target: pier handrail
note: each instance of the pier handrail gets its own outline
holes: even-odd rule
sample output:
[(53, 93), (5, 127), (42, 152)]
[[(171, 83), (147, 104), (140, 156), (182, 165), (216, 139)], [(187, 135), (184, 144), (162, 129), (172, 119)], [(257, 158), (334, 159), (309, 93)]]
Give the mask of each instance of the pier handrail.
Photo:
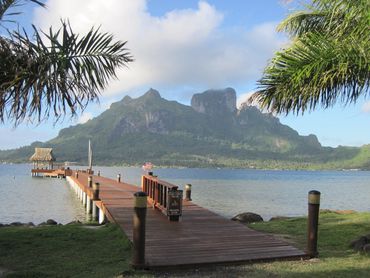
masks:
[(142, 191), (146, 193), (148, 197), (148, 202), (154, 207), (158, 209), (172, 221), (178, 221), (180, 216), (182, 215), (182, 190), (178, 190), (178, 186), (165, 181), (161, 180), (154, 176), (148, 175), (142, 175)]

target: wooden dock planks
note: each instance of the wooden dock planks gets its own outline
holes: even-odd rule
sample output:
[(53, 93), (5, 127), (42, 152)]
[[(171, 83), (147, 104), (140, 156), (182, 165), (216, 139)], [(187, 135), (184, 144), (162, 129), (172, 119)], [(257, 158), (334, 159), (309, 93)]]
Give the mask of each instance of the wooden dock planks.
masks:
[[(231, 221), (193, 203), (184, 200), (183, 207), (183, 215), (179, 222), (171, 222), (158, 210), (148, 207), (146, 225), (146, 263), (149, 268), (187, 266), (221, 263), (237, 263), (281, 259), (297, 259), (306, 257), (305, 253), (270, 235), (255, 231), (237, 222)], [(101, 205), (109, 220), (117, 223), (132, 242), (133, 197), (133, 193), (140, 191), (139, 187), (123, 183), (119, 183), (114, 180), (99, 176), (93, 176), (93, 180), (100, 183), (100, 193)], [(87, 185), (88, 174), (79, 172), (78, 182), (83, 186)], [(73, 174), (72, 179), (76, 180)]]

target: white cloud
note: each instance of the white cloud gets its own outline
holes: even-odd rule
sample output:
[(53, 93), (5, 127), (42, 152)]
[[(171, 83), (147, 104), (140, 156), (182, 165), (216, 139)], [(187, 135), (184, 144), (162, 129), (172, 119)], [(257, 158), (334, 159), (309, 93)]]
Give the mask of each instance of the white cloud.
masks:
[(92, 113), (88, 112), (83, 112), (79, 118), (77, 122), (77, 123), (81, 124), (85, 123), (89, 120), (93, 118), (93, 117)]
[(45, 31), (50, 25), (59, 26), (59, 18), (68, 18), (75, 32), (84, 33), (92, 27), (101, 25), (101, 29), (114, 34), (117, 38), (128, 42), (127, 46), (135, 58), (135, 62), (130, 64), (128, 69), (124, 67), (118, 74), (119, 80), (111, 82), (110, 86), (104, 94), (111, 96), (140, 88), (156, 87), (165, 86), (169, 88), (179, 86), (190, 86), (207, 88), (232, 86), (237, 83), (257, 80), (271, 55), (286, 41), (275, 34), (275, 23), (267, 23), (256, 26), (250, 31), (242, 28), (234, 29), (222, 28), (223, 14), (213, 6), (204, 1), (199, 1), (197, 9), (191, 9), (173, 10), (160, 17), (151, 15), (147, 9), (147, 0), (132, 0), (128, 1), (116, 0), (47, 0), (47, 9), (37, 9), (35, 13), (35, 24)]
[(362, 111), (366, 113), (370, 113), (370, 101), (368, 101), (364, 103), (362, 107)]
[(237, 99), (237, 106), (239, 110), (243, 104), (247, 102), (254, 92), (252, 91), (253, 92), (249, 92), (239, 95)]
[(288, 5), (294, 1), (295, 0), (280, 0), (280, 3), (283, 5)]

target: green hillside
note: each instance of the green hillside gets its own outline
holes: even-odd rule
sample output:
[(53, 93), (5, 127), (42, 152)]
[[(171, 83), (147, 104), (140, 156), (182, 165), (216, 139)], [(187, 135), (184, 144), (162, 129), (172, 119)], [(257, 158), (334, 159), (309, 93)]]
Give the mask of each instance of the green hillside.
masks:
[(256, 107), (244, 105), (240, 110), (236, 109), (236, 93), (233, 89), (211, 90), (193, 96), (191, 107), (174, 101), (164, 100), (156, 90), (151, 89), (141, 97), (134, 99), (127, 96), (120, 101), (112, 104), (110, 108), (97, 117), (85, 123), (62, 129), (57, 137), (45, 143), (36, 142), (29, 146), (13, 150), (0, 151), (0, 161), (19, 162), (26, 161), (32, 154), (35, 146), (46, 146), (54, 148), (54, 153), (59, 161), (74, 161), (86, 164), (87, 156), (87, 143), (90, 138), (93, 145), (95, 163), (103, 165), (122, 164), (141, 164), (145, 161), (150, 161), (157, 165), (176, 166), (209, 167), (292, 168), (328, 168), (332, 169), (351, 168), (370, 168), (370, 147), (366, 146), (362, 148), (341, 147), (337, 148), (322, 147), (315, 135), (301, 136), (293, 129), (280, 123), (279, 119), (270, 114), (260, 112)]

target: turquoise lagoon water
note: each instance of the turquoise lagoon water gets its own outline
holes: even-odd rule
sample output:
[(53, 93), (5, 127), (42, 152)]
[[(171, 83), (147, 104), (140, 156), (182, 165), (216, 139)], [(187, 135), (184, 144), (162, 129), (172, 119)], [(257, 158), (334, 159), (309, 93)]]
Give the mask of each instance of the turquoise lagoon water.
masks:
[[(273, 216), (294, 216), (305, 215), (307, 210), (307, 194), (311, 189), (319, 190), (322, 194), (321, 208), (334, 209), (350, 209), (360, 211), (370, 211), (370, 171), (277, 171), (233, 169), (182, 169), (164, 168), (162, 169), (154, 169), (154, 174), (165, 180), (175, 184), (183, 188), (186, 183), (192, 184), (192, 197), (194, 202), (223, 216), (229, 218), (238, 213), (249, 211), (260, 214), (266, 220)], [(31, 166), (27, 164), (15, 165), (0, 165), (0, 223), (8, 223), (16, 221), (39, 223), (47, 219), (52, 218), (59, 222), (64, 223), (74, 220), (85, 220), (86, 216), (81, 204), (64, 179), (38, 178), (32, 178), (30, 174)], [(122, 174), (122, 180), (132, 184), (139, 185), (141, 176), (143, 172), (141, 168), (133, 167), (95, 167), (95, 171), (100, 170), (102, 175), (115, 179), (118, 173)]]

